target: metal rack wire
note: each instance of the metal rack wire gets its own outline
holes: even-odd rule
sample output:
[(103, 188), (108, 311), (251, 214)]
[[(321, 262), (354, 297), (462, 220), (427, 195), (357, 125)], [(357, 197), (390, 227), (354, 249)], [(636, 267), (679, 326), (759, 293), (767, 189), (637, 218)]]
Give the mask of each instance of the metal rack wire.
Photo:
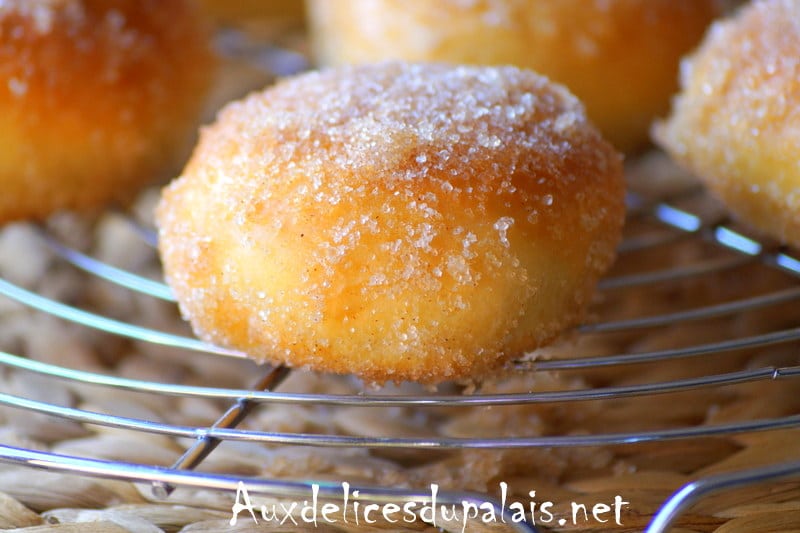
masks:
[[(5, 393), (0, 394), (0, 404), (72, 420), (81, 423), (194, 439), (195, 444), (170, 468), (113, 462), (0, 446), (0, 461), (92, 476), (152, 482), (157, 493), (165, 498), (175, 485), (235, 490), (242, 478), (191, 471), (224, 440), (335, 447), (460, 449), (465, 448), (515, 448), (592, 446), (682, 439), (800, 427), (800, 415), (722, 424), (623, 433), (529, 437), (457, 438), (404, 438), (282, 433), (236, 429), (236, 425), (258, 404), (312, 404), (334, 406), (400, 406), (417, 408), (512, 405), (534, 403), (589, 401), (647, 395), (768, 380), (792, 380), (800, 377), (800, 366), (755, 368), (672, 381), (615, 387), (510, 394), (330, 395), (281, 393), (278, 386), (290, 371), (283, 368), (270, 368), (252, 390), (215, 388), (127, 379), (56, 366), (6, 353), (0, 353), (0, 364), (60, 380), (164, 395), (222, 399), (232, 402), (229, 410), (211, 427), (187, 427), (62, 407)], [(698, 215), (664, 201), (631, 210), (631, 217), (650, 217), (671, 232), (669, 238), (653, 238), (654, 232), (625, 240), (621, 254), (624, 262), (626, 250), (656, 249), (685, 236), (735, 251), (737, 256), (606, 279), (600, 286), (603, 291), (638, 290), (643, 286), (690, 277), (713, 275), (754, 261), (800, 278), (800, 258), (789, 250), (765, 246), (722, 220), (706, 222)], [(730, 340), (675, 349), (597, 357), (582, 357), (516, 363), (519, 368), (531, 372), (560, 371), (657, 362), (791, 342), (800, 339), (799, 327)], [(117, 321), (38, 295), (0, 278), (0, 294), (46, 313), (89, 327), (143, 341), (235, 358), (244, 357), (241, 353), (209, 345), (193, 339)], [(652, 316), (585, 324), (578, 329), (583, 333), (630, 331), (733, 314), (800, 299), (800, 285), (715, 305)], [(654, 519), (649, 532), (663, 532), (691, 504), (709, 493), (751, 483), (800, 474), (800, 464), (792, 463), (695, 481), (674, 496)], [(161, 284), (101, 262), (69, 247), (42, 228), (38, 235), (59, 257), (91, 274), (157, 299), (172, 300), (168, 287)], [(307, 495), (311, 482), (292, 482), (264, 479), (246, 479), (251, 490), (290, 497)], [(358, 487), (364, 500), (380, 502), (426, 501), (429, 495), (419, 492), (378, 487)], [(484, 495), (446, 492), (439, 496), (441, 501), (494, 501)], [(340, 487), (321, 482), (320, 498), (336, 497)], [(520, 532), (534, 530), (529, 526), (518, 524)]]

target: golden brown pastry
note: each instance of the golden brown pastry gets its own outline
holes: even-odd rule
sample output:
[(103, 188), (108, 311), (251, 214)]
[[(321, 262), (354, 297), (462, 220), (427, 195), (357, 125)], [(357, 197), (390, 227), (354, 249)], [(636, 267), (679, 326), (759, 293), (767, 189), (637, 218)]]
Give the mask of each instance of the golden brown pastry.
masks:
[(315, 55), (322, 65), (369, 62), (389, 59), (484, 64), (510, 64), (532, 69), (564, 84), (585, 103), (589, 116), (619, 149), (632, 150), (647, 143), (651, 119), (668, 111), (670, 95), (677, 89), (678, 65), (680, 58), (697, 44), (708, 24), (721, 10), (720, 0), (411, 0), (309, 0), (309, 11)]
[(714, 25), (699, 50), (684, 63), (682, 71), (682, 90), (674, 102), (672, 116), (654, 130), (656, 139), (673, 157), (693, 171), (743, 220), (785, 242), (800, 246), (800, 169), (798, 165), (800, 148), (800, 0), (772, 0), (752, 3), (732, 18)]
[(582, 105), (568, 91), (531, 72), (519, 69), (390, 63), (328, 70), (292, 78), (223, 109), (216, 123), (203, 131), (201, 140), (182, 176), (165, 189), (157, 213), (161, 253), (166, 275), (184, 313), (202, 339), (246, 351), (256, 359), (340, 373), (353, 373), (369, 380), (416, 380), (426, 382), (479, 376), (512, 357), (547, 342), (581, 318), (599, 275), (612, 263), (624, 216), (621, 158), (586, 120)]
[(187, 145), (212, 76), (214, 60), (209, 44), (209, 28), (190, 0), (7, 0), (0, 2), (0, 191), (0, 222), (21, 218), (41, 218), (61, 208), (86, 208), (127, 197), (140, 185), (154, 179)]

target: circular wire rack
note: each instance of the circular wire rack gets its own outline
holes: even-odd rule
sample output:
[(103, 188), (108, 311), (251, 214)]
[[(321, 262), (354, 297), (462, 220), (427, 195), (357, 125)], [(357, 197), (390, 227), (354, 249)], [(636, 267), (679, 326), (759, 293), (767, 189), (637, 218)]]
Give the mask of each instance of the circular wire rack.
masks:
[[(606, 401), (760, 382), (789, 381), (800, 378), (800, 366), (748, 366), (735, 371), (713, 372), (694, 377), (612, 386), (497, 394), (463, 394), (458, 391), (411, 393), (308, 394), (281, 392), (281, 384), (292, 371), (282, 367), (264, 367), (262, 377), (249, 389), (234, 389), (125, 378), (46, 363), (10, 353), (0, 353), (0, 365), (85, 387), (99, 387), (175, 397), (201, 398), (227, 402), (229, 406), (213, 425), (193, 427), (68, 407), (5, 392), (0, 393), (0, 405), (67, 419), (83, 424), (188, 439), (193, 442), (171, 467), (113, 461), (0, 445), (0, 461), (73, 474), (151, 483), (155, 494), (166, 499), (175, 487), (197, 487), (235, 492), (244, 481), (250, 491), (283, 497), (307, 497), (313, 484), (319, 487), (320, 499), (341, 497), (341, 486), (330, 481), (272, 479), (195, 471), (222, 441), (242, 441), (286, 445), (380, 449), (513, 449), (594, 447), (716, 437), (800, 427), (800, 414), (708, 424), (612, 433), (575, 433), (529, 437), (490, 435), (483, 438), (362, 436), (287, 433), (237, 428), (247, 416), (261, 405), (303, 405), (370, 408), (397, 407), (419, 410)], [(662, 268), (626, 271), (600, 281), (600, 296), (634, 293), (645, 294), (653, 288), (676, 283), (693, 282), (755, 266), (766, 271), (783, 273), (787, 281), (778, 289), (702, 306), (610, 320), (600, 316), (578, 328), (578, 336), (616, 334), (635, 336), (642, 332), (755, 312), (800, 301), (800, 254), (793, 250), (760, 241), (731, 221), (701, 190), (693, 186), (678, 192), (653, 196), (628, 193), (629, 229), (619, 249), (619, 263), (624, 267), (636, 255), (675, 257), (673, 250), (689, 243), (721, 252), (708, 258), (675, 261)], [(514, 363), (515, 370), (529, 373), (580, 372), (683, 361), (689, 366), (695, 359), (742, 350), (787, 345), (800, 341), (800, 319), (794, 325), (735, 338), (678, 347), (593, 356), (577, 352), (567, 357), (523, 359)], [(56, 318), (138, 341), (227, 358), (245, 359), (241, 352), (207, 344), (194, 338), (125, 322), (37, 294), (5, 279), (0, 279), (0, 294)], [(651, 533), (667, 531), (679, 517), (700, 500), (718, 492), (800, 474), (800, 463), (786, 462), (693, 480), (666, 501), (647, 528)], [(161, 282), (99, 260), (66, 243), (43, 225), (36, 234), (60, 260), (103, 280), (151, 298), (173, 302), (169, 288)], [(355, 487), (364, 502), (428, 502), (430, 491), (364, 485)], [(439, 495), (439, 502), (491, 502), (498, 510), (501, 504), (491, 495), (443, 490)], [(129, 213), (123, 216), (148, 246), (156, 246), (156, 233)], [(534, 526), (523, 523), (514, 525), (520, 531), (536, 531)]]

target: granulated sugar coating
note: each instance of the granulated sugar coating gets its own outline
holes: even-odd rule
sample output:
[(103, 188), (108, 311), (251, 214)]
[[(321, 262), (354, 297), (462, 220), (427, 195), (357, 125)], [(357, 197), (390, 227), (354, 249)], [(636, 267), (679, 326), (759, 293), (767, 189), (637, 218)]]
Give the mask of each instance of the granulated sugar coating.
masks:
[(800, 246), (800, 168), (797, 163), (800, 152), (800, 0), (773, 0), (756, 2), (746, 7), (735, 18), (715, 24), (700, 49), (684, 63), (682, 71), (682, 93), (675, 99), (672, 117), (655, 129), (655, 138), (673, 157), (693, 171), (743, 220), (785, 242)]
[(244, 350), (256, 359), (340, 373), (353, 373), (370, 381), (413, 380), (431, 383), (483, 375), (511, 357), (544, 344), (580, 319), (599, 275), (612, 263), (624, 213), (620, 158), (586, 120), (582, 106), (566, 90), (533, 73), (512, 68), (488, 68), (390, 63), (310, 73), (286, 81), (224, 108), (215, 124), (202, 131), (201, 141), (183, 175), (165, 190), (157, 213), (164, 270), (184, 313), (202, 339)]
[(58, 209), (89, 209), (114, 201), (126, 202), (139, 187), (175, 170), (174, 165), (184, 155), (191, 143), (212, 78), (216, 61), (211, 49), (210, 27), (199, 8), (190, 0), (0, 0), (0, 207), (0, 222), (23, 218), (43, 219)]
[(389, 60), (465, 63), (479, 65), (513, 65), (537, 71), (566, 86), (582, 100), (592, 121), (618, 149), (635, 152), (648, 142), (649, 128), (653, 118), (667, 114), (670, 96), (677, 90), (677, 75), (680, 58), (691, 51), (701, 39), (708, 25), (723, 11), (719, 0), (340, 0), (307, 0), (312, 50), (318, 63), (326, 65), (355, 64)]

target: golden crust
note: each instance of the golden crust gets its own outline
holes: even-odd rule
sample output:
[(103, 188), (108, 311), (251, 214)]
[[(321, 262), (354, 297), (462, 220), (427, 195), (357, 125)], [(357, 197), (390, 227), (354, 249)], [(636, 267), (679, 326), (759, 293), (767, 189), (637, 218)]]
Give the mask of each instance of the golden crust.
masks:
[(390, 63), (325, 71), (293, 78), (223, 109), (216, 123), (203, 131), (200, 142), (182, 176), (165, 189), (157, 212), (161, 254), (168, 280), (186, 316), (202, 339), (244, 350), (256, 359), (355, 375), (374, 381), (411, 379), (426, 382), (477, 376), (496, 368), (504, 360), (545, 343), (580, 319), (599, 275), (612, 263), (624, 215), (620, 157), (587, 122), (580, 103), (564, 89), (533, 73), (512, 68), (484, 68)]
[(190, 141), (206, 91), (210, 83), (215, 61), (209, 46), (209, 28), (191, 0), (6, 0), (0, 4), (0, 189), (0, 223), (16, 218), (43, 218), (56, 209), (89, 208), (113, 200), (124, 200), (139, 186), (156, 178)]
[(564, 84), (585, 103), (590, 118), (611, 142), (622, 150), (632, 150), (646, 144), (651, 121), (668, 110), (669, 98), (677, 88), (679, 59), (697, 44), (707, 26), (722, 10), (719, 0), (481, 0), (469, 2), (449, 0), (411, 2), (404, 0), (314, 0), (308, 3), (315, 54), (322, 65), (371, 62), (390, 59), (483, 64), (511, 64), (534, 70)]
[(797, 163), (800, 152), (800, 2), (793, 0), (776, 0), (755, 3), (743, 9), (737, 16), (714, 25), (696, 53), (685, 61), (682, 71), (682, 91), (674, 100), (672, 116), (653, 130), (656, 140), (677, 160), (694, 172), (743, 220), (784, 242), (800, 247), (800, 168)]

